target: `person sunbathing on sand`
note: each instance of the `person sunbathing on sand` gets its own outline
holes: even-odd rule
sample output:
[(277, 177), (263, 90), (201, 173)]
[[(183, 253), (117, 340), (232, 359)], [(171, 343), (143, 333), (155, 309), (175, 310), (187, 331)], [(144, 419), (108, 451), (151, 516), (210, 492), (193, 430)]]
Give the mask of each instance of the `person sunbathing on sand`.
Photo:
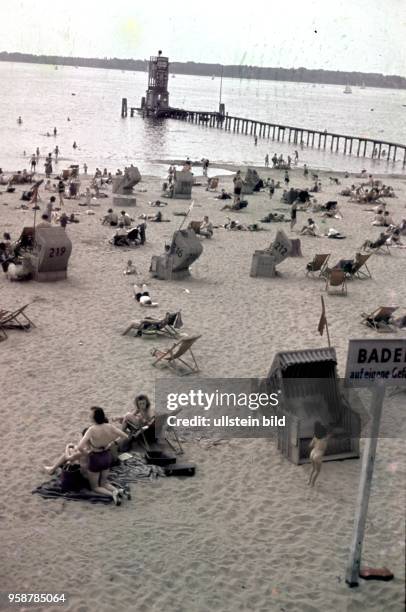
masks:
[(303, 226), (300, 232), (301, 235), (317, 236), (317, 226), (315, 222), (310, 218), (309, 218), (306, 226)]
[(159, 305), (157, 303), (153, 303), (151, 298), (149, 292), (147, 285), (143, 284), (141, 288), (135, 284), (134, 287), (134, 296), (141, 306), (148, 306), (150, 307)]

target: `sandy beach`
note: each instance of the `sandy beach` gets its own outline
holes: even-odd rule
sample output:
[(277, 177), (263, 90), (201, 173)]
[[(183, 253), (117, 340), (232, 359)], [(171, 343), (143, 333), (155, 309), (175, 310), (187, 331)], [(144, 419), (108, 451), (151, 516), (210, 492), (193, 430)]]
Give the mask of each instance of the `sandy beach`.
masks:
[[(305, 277), (306, 264), (317, 253), (331, 253), (330, 262), (353, 257), (363, 242), (377, 237), (381, 228), (371, 226), (371, 206), (350, 202), (338, 192), (361, 178), (318, 172), (323, 188), (317, 201), (337, 200), (344, 219), (322, 219), (320, 213), (298, 212), (296, 231), (290, 232), (289, 223), (264, 224), (265, 232), (234, 232), (216, 227), (212, 240), (202, 239), (203, 253), (192, 267), (192, 277), (182, 281), (161, 281), (149, 277), (151, 255), (159, 255), (183, 219), (172, 213), (188, 211), (190, 201), (169, 199), (161, 212), (171, 223), (147, 223), (147, 244), (131, 250), (114, 247), (108, 242), (115, 229), (100, 224), (112, 202), (111, 185), (91, 216), (74, 200), (65, 200), (66, 211), (78, 213), (79, 223), (66, 226), (73, 245), (67, 280), (47, 283), (10, 281), (0, 273), (0, 307), (11, 311), (30, 302), (27, 313), (37, 326), (28, 333), (10, 329), (7, 340), (0, 344), (2, 427), (2, 493), (0, 504), (2, 559), (0, 566), (0, 591), (66, 593), (68, 601), (62, 609), (68, 612), (161, 612), (345, 612), (399, 612), (404, 609), (404, 569), (405, 539), (404, 498), (406, 469), (403, 419), (405, 394), (386, 398), (382, 423), (392, 435), (379, 440), (363, 553), (364, 565), (387, 566), (396, 576), (392, 582), (361, 582), (357, 589), (348, 589), (345, 577), (361, 463), (360, 459), (326, 463), (313, 490), (306, 485), (310, 465), (296, 466), (281, 456), (273, 441), (262, 439), (230, 439), (217, 444), (191, 436), (185, 442), (185, 457), (198, 466), (194, 479), (160, 478), (154, 482), (132, 485), (133, 498), (119, 508), (64, 500), (45, 500), (30, 492), (47, 478), (41, 466), (59, 455), (68, 441), (79, 441), (81, 430), (89, 424), (89, 406), (101, 405), (111, 417), (126, 413), (135, 394), (146, 393), (153, 399), (156, 379), (172, 375), (152, 368), (151, 346), (170, 347), (171, 340), (121, 336), (129, 322), (146, 314), (133, 298), (133, 283), (146, 281), (159, 306), (152, 315), (181, 310), (186, 333), (202, 334), (193, 351), (202, 371), (195, 378), (252, 378), (265, 376), (277, 351), (325, 347), (328, 341), (316, 332), (320, 314), (320, 296), (324, 294), (332, 346), (337, 350), (339, 376), (344, 376), (349, 338), (376, 338), (376, 331), (362, 325), (360, 314), (384, 305), (399, 305), (399, 315), (406, 314), (406, 249), (392, 248), (390, 254), (373, 254), (368, 262), (372, 279), (348, 281), (348, 296), (326, 295), (324, 280)], [(250, 278), (253, 250), (267, 248), (280, 228), (294, 238), (310, 216), (324, 234), (331, 226), (346, 235), (345, 241), (301, 235), (303, 258), (289, 258), (280, 265), (278, 278)], [(23, 227), (32, 225), (33, 210), (17, 210), (24, 185), (10, 195), (0, 186), (0, 230), (17, 239)], [(270, 200), (267, 190), (248, 196), (249, 208), (229, 216), (246, 224), (254, 223), (271, 211), (290, 213), (281, 200), (282, 188)], [(189, 219), (199, 220), (208, 214), (215, 227), (225, 223), (228, 213), (204, 185), (193, 187), (194, 206)], [(144, 176), (134, 190), (138, 205), (127, 210), (132, 217), (157, 211), (147, 203), (161, 198), (162, 176)], [(397, 223), (406, 217), (406, 177), (385, 175), (379, 178), (394, 188), (396, 197), (385, 200)], [(290, 187), (311, 187), (301, 168), (290, 171)], [(283, 181), (283, 171), (257, 167), (260, 177)], [(130, 257), (138, 270), (137, 277), (122, 275)], [(219, 187), (232, 192), (232, 176), (221, 176)], [(51, 195), (41, 189), (41, 211)], [(81, 175), (81, 192), (91, 179)], [(405, 329), (384, 337), (405, 337)], [(341, 186), (330, 183), (329, 176), (339, 177)], [(201, 168), (192, 168), (198, 179)]]

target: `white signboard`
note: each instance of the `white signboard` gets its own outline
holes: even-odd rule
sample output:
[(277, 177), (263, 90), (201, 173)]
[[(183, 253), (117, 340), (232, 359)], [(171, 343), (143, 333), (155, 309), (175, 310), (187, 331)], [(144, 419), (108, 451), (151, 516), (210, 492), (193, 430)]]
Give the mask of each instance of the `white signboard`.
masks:
[(376, 382), (382, 382), (385, 386), (390, 385), (394, 385), (398, 386), (406, 384), (406, 339), (360, 339), (349, 341), (347, 361), (345, 378), (347, 383), (352, 386), (363, 387), (371, 386)]
[(290, 240), (286, 234), (282, 230), (278, 230), (276, 234), (274, 242), (270, 245), (270, 252), (275, 260), (275, 265), (280, 263), (289, 256), (292, 250), (292, 244)]

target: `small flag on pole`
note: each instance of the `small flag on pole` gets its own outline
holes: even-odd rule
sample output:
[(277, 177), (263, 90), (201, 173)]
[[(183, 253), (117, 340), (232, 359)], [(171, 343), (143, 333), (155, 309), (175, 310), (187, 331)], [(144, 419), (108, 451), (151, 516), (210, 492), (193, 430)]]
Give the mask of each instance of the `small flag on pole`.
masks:
[(321, 336), (323, 336), (324, 330), (327, 325), (327, 323), (325, 307), (323, 296), (321, 296), (322, 310), (320, 319), (318, 327), (318, 330)]

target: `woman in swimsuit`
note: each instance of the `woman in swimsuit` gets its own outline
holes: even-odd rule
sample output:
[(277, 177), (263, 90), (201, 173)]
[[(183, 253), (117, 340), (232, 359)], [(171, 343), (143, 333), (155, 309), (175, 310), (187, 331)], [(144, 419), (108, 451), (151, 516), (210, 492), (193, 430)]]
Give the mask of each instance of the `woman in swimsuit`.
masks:
[(110, 449), (111, 444), (118, 438), (128, 439), (128, 435), (121, 429), (109, 423), (102, 408), (96, 407), (91, 407), (91, 414), (94, 425), (90, 426), (83, 437), (78, 446), (79, 452), (89, 446), (90, 451), (88, 458), (88, 478), (92, 491), (106, 495), (110, 495), (113, 499), (116, 506), (121, 504), (119, 497), (120, 491), (106, 481), (112, 462), (112, 455)]
[(315, 434), (310, 443), (310, 449), (311, 447), (310, 458), (312, 468), (308, 482), (309, 486), (314, 486), (316, 480), (321, 470), (323, 458), (327, 448), (328, 440), (332, 433), (328, 433), (321, 423), (317, 422), (315, 424)]

